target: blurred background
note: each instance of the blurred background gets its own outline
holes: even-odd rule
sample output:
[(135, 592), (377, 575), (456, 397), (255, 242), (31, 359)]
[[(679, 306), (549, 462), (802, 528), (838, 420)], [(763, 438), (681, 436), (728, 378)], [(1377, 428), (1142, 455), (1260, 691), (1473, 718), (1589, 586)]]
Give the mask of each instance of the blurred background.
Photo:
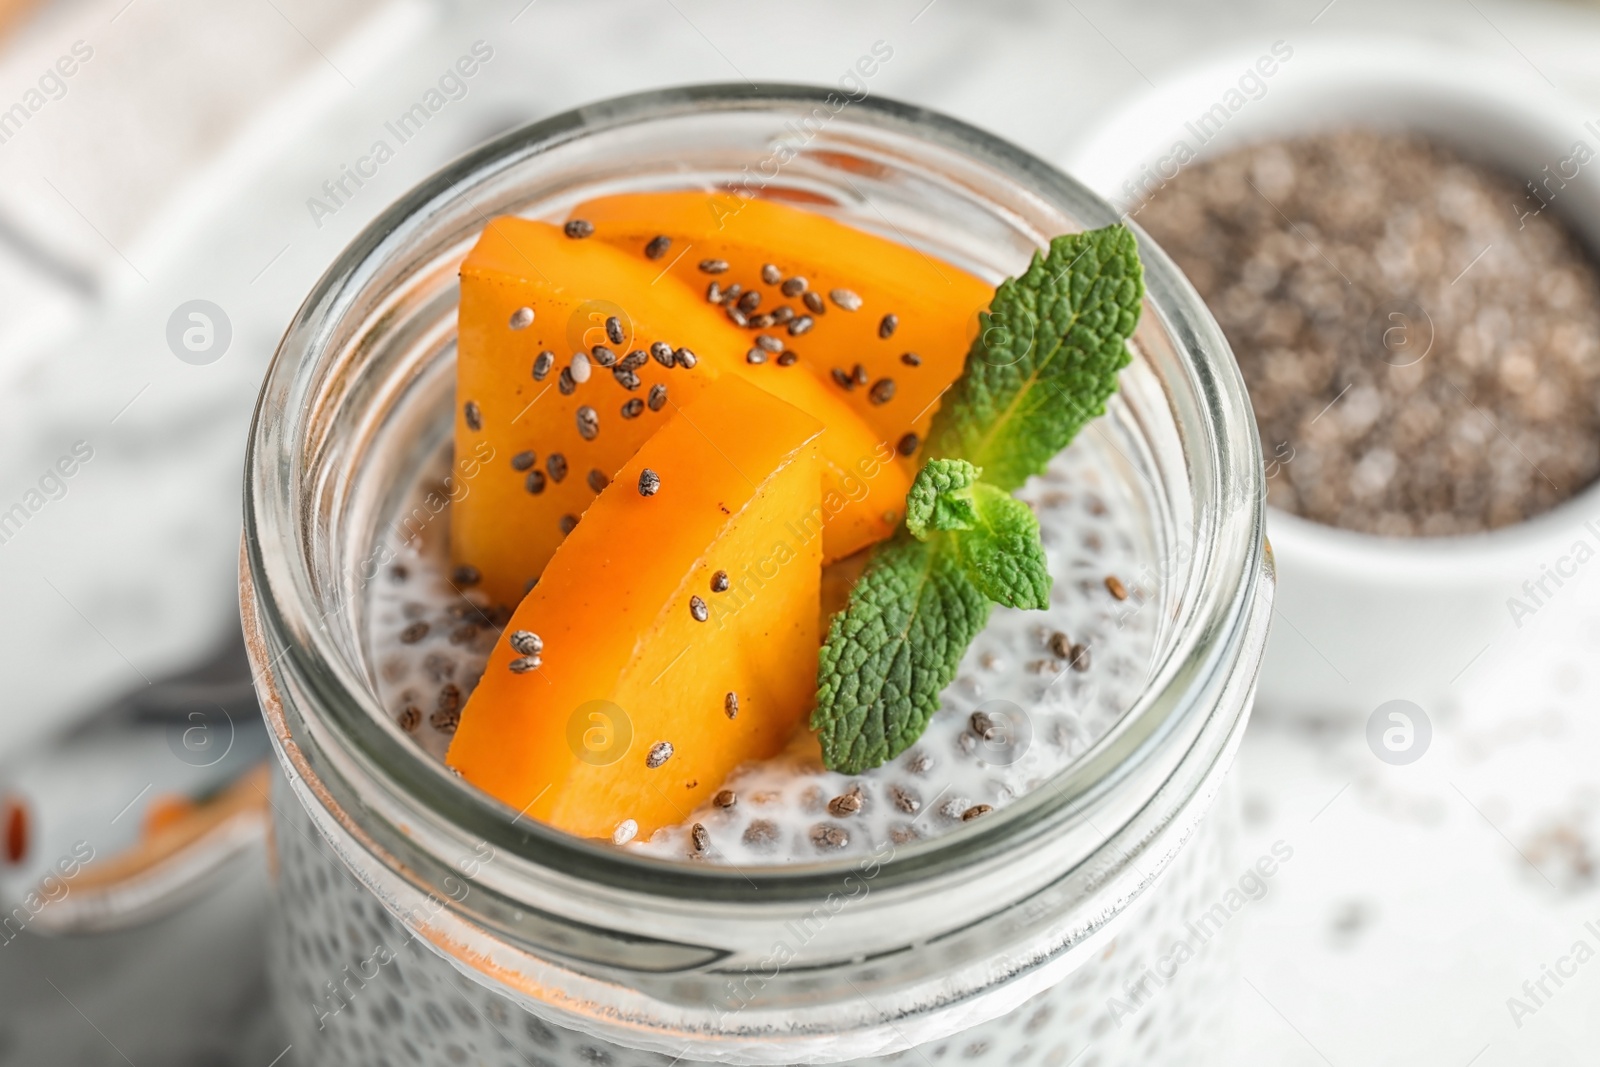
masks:
[[(443, 0), (0, 0), (0, 784), (0, 893), (0, 1063), (293, 1064), (265, 1005), (261, 943), (265, 863), (243, 773), (266, 752), (235, 646), (242, 451), (258, 385), (285, 323), (331, 259), (386, 205), (438, 166), (500, 131), (599, 99), (660, 86), (713, 81), (835, 82), (875, 40), (894, 48), (870, 91), (950, 113), (1082, 173), (1106, 139), (1108, 118), (1199, 71), (1291, 47), (1275, 86), (1328, 55), (1466, 55), (1494, 80), (1536, 83), (1597, 124), (1570, 134), (1600, 146), (1600, 7), (1571, 2), (1300, 0), (1114, 3), (1109, 0), (913, 0), (725, 5), (702, 0), (447, 2)], [(1449, 693), (1427, 701), (1431, 749), (1404, 767), (1382, 756), (1364, 733), (1370, 701), (1347, 715), (1258, 713), (1240, 758), (1248, 856), (1281, 839), (1295, 851), (1238, 931), (1243, 973), (1230, 1061), (1284, 1064), (1592, 1064), (1600, 1037), (1600, 963), (1536, 985), (1580, 940), (1600, 949), (1594, 834), (1600, 815), (1596, 583), (1581, 572), (1529, 624), (1462, 656)], [(209, 837), (208, 877), (176, 913), (158, 915), (171, 873), (120, 884), (75, 879), (138, 848), (175, 825)], [(431, 119), (403, 141), (389, 124), (432, 92)], [(1232, 75), (1193, 89), (1196, 115), (1228, 89)], [(480, 55), (472, 77), (440, 81), (460, 55)], [(217, 800), (202, 826), (185, 820), (197, 800)], [(1121, 178), (1108, 166), (1095, 184), (1115, 196)]]

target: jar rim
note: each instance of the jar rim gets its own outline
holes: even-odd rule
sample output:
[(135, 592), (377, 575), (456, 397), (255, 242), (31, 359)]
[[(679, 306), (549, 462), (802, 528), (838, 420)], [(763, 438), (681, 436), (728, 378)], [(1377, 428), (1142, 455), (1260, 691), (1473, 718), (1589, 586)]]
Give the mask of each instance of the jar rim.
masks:
[[(691, 113), (827, 104), (841, 93), (816, 86), (736, 83), (691, 86), (634, 94), (580, 107), (507, 133), (457, 160), (413, 188), (362, 230), (318, 281), (290, 324), (268, 370), (253, 418), (247, 451), (241, 584), (257, 677), (281, 753), (294, 744), (301, 774), (358, 778), (402, 798), (409, 816), (441, 818), (451, 829), (489, 843), (535, 870), (586, 883), (676, 900), (734, 904), (814, 899), (827, 893), (857, 859), (738, 870), (657, 860), (582, 840), (530, 820), (513, 819), (502, 804), (467, 787), (388, 728), (374, 694), (365, 691), (316, 616), (311, 573), (298, 523), (308, 502), (296, 497), (294, 465), (305, 461), (305, 435), (284, 433), (285, 423), (301, 417), (307, 378), (326, 357), (333, 325), (382, 261), (423, 229), (439, 207), (514, 164), (587, 135)], [(1224, 338), (1200, 299), (1167, 257), (1139, 231), (1147, 288), (1146, 317), (1155, 312), (1192, 379), (1189, 385), (1204, 410), (1209, 480), (1193, 484), (1201, 548), (1208, 552), (1203, 581), (1213, 594), (1182, 624), (1194, 639), (1175, 643), (1123, 720), (1051, 781), (973, 825), (906, 848), (885, 862), (877, 884), (887, 888), (926, 881), (1017, 850), (1114, 785), (1126, 768), (1186, 721), (1209, 716), (1200, 681), (1238, 660), (1242, 636), (1271, 599), (1264, 537), (1264, 480), (1244, 386)], [(849, 121), (917, 138), (1002, 173), (1088, 227), (1117, 221), (1116, 211), (1082, 185), (1016, 145), (925, 108), (872, 96), (848, 102)], [(291, 691), (307, 694), (315, 721), (291, 725), (282, 717), (283, 695)]]

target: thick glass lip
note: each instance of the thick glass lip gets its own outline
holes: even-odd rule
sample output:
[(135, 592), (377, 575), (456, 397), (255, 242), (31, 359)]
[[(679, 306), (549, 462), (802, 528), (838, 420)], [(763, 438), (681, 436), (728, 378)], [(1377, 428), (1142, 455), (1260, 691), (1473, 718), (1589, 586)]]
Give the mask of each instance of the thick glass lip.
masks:
[[(831, 891), (855, 860), (742, 870), (658, 861), (581, 840), (530, 821), (468, 787), (386, 728), (375, 698), (336, 647), (309, 594), (315, 589), (298, 520), (311, 502), (301, 479), (307, 441), (284, 431), (307, 405), (305, 370), (323, 354), (334, 323), (382, 263), (439, 208), (491, 174), (589, 133), (700, 111), (825, 104), (831, 91), (810, 86), (723, 84), (654, 91), (592, 104), (513, 131), (457, 160), (402, 197), (359, 235), (320, 279), (290, 325), (273, 359), (252, 422), (246, 460), (244, 553), (246, 596), (262, 620), (272, 676), (287, 679), (315, 709), (319, 744), (337, 743), (336, 764), (380, 782), (414, 809), (533, 867), (589, 883), (686, 901), (764, 904), (817, 898)], [(1210, 714), (1201, 681), (1229, 668), (1259, 595), (1265, 562), (1260, 454), (1242, 382), (1219, 330), (1194, 291), (1166, 256), (1140, 233), (1148, 292), (1147, 305), (1186, 364), (1190, 387), (1205, 412), (1196, 437), (1184, 440), (1202, 477), (1189, 487), (1195, 498), (1198, 592), (1171, 623), (1182, 635), (1152, 672), (1152, 682), (1120, 723), (1055, 780), (971, 827), (899, 849), (876, 877), (881, 888), (931, 880), (1027, 847), (1100, 799), (1153, 750)], [(1017, 147), (936, 112), (875, 97), (849, 103), (851, 122), (929, 141), (996, 169), (1089, 227), (1116, 222), (1117, 212), (1083, 186)]]

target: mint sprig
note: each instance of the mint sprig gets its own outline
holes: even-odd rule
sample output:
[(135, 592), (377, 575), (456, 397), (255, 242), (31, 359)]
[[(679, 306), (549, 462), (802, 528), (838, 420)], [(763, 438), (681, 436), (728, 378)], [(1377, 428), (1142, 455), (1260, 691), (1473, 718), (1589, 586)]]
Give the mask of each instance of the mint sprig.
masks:
[(1126, 343), (1137, 322), (1143, 295), (1142, 270), (1131, 230), (1118, 225), (1056, 238), (1023, 274), (999, 286), (964, 366), (929, 429), (929, 456), (907, 496), (906, 527), (874, 552), (845, 609), (834, 616), (820, 657), (817, 704), (811, 718), (829, 769), (852, 774), (886, 763), (920, 738), (969, 645), (987, 621), (992, 604), (1041, 609), (1047, 606), (1051, 585), (1035, 515), (1009, 493), (1046, 466), (1089, 420), (1103, 413), (1120, 369), (1130, 361)]

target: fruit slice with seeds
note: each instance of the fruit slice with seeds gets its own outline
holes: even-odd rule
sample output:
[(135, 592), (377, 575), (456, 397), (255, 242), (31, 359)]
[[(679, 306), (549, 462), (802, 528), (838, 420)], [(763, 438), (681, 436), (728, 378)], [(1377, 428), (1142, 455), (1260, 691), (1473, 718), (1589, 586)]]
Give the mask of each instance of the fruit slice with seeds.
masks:
[(691, 402), (722, 373), (748, 376), (825, 424), (824, 551), (831, 560), (890, 535), (910, 481), (891, 459), (893, 446), (873, 433), (841, 398), (807, 376), (766, 376), (771, 367), (747, 363), (750, 337), (653, 263), (592, 239), (572, 239), (560, 227), (521, 218), (492, 220), (461, 267), (455, 442), (458, 456), (490, 456), (448, 492), (452, 499), (451, 546), (455, 563), (474, 567), (493, 602), (514, 606), (601, 489), (678, 407)]
[(788, 741), (814, 701), (822, 538), (806, 534), (806, 521), (821, 505), (820, 422), (733, 375), (726, 375), (673, 417), (626, 463), (554, 556), (537, 586), (515, 611), (463, 713), (447, 759), (466, 779), (518, 811), (578, 835), (610, 838), (623, 821), (634, 820), (641, 835), (680, 821), (719, 788), (740, 762), (772, 756)]
[[(874, 235), (810, 211), (769, 200), (747, 198), (726, 191), (619, 194), (586, 202), (573, 210), (594, 224), (594, 240), (612, 244), (684, 281), (705, 299), (714, 283), (722, 294), (739, 287), (731, 305), (744, 319), (746, 336), (771, 335), (799, 359), (784, 367), (776, 356), (764, 369), (777, 373), (803, 368), (841, 397), (881, 436), (914, 455), (943, 392), (958, 375), (995, 288), (968, 272), (898, 241)], [(784, 319), (767, 323), (761, 315)]]

